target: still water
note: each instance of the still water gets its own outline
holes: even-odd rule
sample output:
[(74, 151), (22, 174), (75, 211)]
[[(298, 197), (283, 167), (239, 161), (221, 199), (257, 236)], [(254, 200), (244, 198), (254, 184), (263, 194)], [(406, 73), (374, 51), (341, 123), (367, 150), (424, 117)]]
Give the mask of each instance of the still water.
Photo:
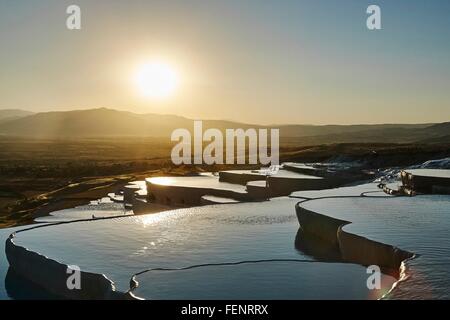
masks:
[[(181, 268), (200, 264), (242, 262), (253, 260), (282, 259), (293, 259), (302, 261), (278, 261), (219, 266), (205, 266), (182, 271), (154, 271), (145, 273), (136, 278), (140, 284), (135, 293), (142, 298), (171, 299), (181, 298), (198, 299), (270, 299), (375, 299), (389, 288), (395, 280), (385, 275), (383, 289), (378, 292), (369, 290), (366, 285), (367, 275), (365, 268), (359, 265), (319, 261), (297, 249), (296, 240), (299, 229), (294, 207), (298, 199), (284, 197), (265, 202), (218, 205), (175, 210), (154, 214), (74, 223), (41, 228), (18, 234), (16, 243), (67, 264), (79, 265), (82, 270), (104, 274), (114, 281), (117, 289), (123, 291), (128, 289), (131, 276), (149, 268)], [(7, 292), (14, 292), (13, 288), (6, 286)]]
[(96, 201), (92, 201), (90, 204), (68, 209), (60, 210), (51, 213), (47, 216), (37, 218), (35, 221), (41, 223), (48, 223), (68, 221), (84, 219), (101, 218), (117, 216), (130, 215), (134, 212), (124, 207), (123, 203), (119, 203), (111, 201), (109, 197), (105, 197)]
[(399, 283), (390, 296), (392, 298), (423, 299), (450, 299), (450, 196), (438, 195), (421, 195), (413, 197), (392, 197), (388, 198), (372, 197), (319, 199), (306, 202), (302, 206), (307, 209), (318, 212), (352, 222), (352, 224), (345, 226), (344, 230), (377, 241), (393, 245), (416, 254), (416, 258), (406, 262), (408, 280)]

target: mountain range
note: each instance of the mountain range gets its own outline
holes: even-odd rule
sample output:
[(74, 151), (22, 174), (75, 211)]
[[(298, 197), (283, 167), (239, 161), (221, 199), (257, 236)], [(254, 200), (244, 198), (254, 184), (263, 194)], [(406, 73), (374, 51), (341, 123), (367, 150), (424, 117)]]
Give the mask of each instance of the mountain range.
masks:
[[(131, 112), (102, 108), (84, 110), (44, 112), (37, 113), (21, 110), (0, 110), (0, 136), (9, 136), (54, 139), (75, 138), (130, 137), (161, 137), (169, 139), (173, 130), (177, 128), (186, 128), (192, 130), (194, 120), (174, 115), (148, 114), (139, 114)], [(221, 120), (203, 120), (203, 129), (212, 128), (220, 129), (279, 128), (281, 138), (300, 145), (334, 143), (369, 142), (384, 142), (395, 143), (416, 142), (427, 143), (450, 142), (450, 121), (436, 124), (386, 124), (364, 125), (291, 125), (264, 126)]]

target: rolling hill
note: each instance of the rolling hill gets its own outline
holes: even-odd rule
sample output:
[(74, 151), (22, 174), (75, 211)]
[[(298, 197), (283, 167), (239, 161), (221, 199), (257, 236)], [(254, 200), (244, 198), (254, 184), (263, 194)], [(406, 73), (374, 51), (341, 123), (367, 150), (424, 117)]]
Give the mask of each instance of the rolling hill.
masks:
[[(154, 114), (140, 114), (103, 108), (96, 109), (56, 112), (48, 112), (31, 114), (24, 111), (0, 110), (0, 135), (25, 137), (59, 139), (69, 138), (71, 139), (97, 137), (161, 137), (169, 139), (173, 130), (177, 128), (193, 129), (193, 120), (179, 116)], [(301, 145), (315, 144), (363, 142), (399, 142), (435, 141), (442, 137), (448, 137), (450, 133), (450, 122), (436, 124), (388, 124), (366, 125), (290, 125), (272, 126), (280, 129), (280, 136), (284, 139), (290, 138), (293, 143)], [(203, 120), (204, 130), (208, 128), (217, 128), (221, 130), (241, 128), (263, 128), (263, 126), (218, 120)]]

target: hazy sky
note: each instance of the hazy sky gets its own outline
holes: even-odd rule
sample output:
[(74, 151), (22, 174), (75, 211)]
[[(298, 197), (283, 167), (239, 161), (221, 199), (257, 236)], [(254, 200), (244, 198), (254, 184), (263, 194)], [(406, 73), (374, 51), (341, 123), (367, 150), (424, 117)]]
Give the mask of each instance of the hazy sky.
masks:
[[(122, 0), (0, 0), (0, 108), (19, 108), (33, 111), (64, 110), (79, 108), (107, 107), (143, 113), (150, 112), (181, 115), (194, 118), (229, 119), (252, 123), (303, 123), (316, 124), (444, 122), (450, 120), (450, 0), (397, 0), (393, 1), (337, 0), (308, 1), (296, 0), (201, 0)], [(162, 101), (145, 98), (137, 89), (133, 79), (139, 66), (154, 59), (165, 61), (174, 67), (180, 75), (180, 83), (175, 95)], [(66, 27), (66, 7), (71, 4), (80, 5), (82, 12), (82, 31), (69, 31)], [(366, 9), (369, 4), (378, 4), (382, 11), (382, 31), (369, 31), (366, 27)]]

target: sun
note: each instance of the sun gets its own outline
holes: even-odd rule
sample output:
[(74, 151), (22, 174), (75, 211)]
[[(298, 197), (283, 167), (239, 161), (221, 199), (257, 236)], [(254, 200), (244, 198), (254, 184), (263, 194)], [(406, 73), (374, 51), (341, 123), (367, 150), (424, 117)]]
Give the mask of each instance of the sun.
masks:
[(139, 66), (135, 76), (135, 81), (138, 89), (143, 96), (148, 98), (159, 99), (169, 98), (169, 97), (173, 96), (179, 84), (179, 76), (175, 69), (169, 64), (162, 62), (151, 62)]

